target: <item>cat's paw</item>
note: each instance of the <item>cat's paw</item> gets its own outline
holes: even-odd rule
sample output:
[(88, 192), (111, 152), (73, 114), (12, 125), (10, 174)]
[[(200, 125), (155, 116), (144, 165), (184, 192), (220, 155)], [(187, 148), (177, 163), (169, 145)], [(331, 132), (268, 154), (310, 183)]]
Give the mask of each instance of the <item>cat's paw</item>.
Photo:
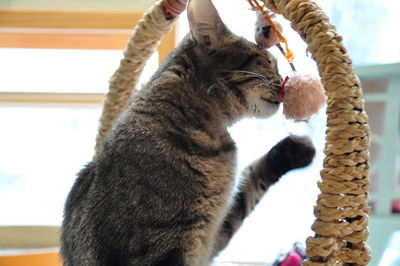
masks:
[(291, 170), (308, 166), (312, 161), (316, 152), (314, 145), (309, 137), (303, 137), (294, 135), (290, 135), (280, 141), (274, 146), (263, 156), (252, 164), (250, 168), (254, 174), (261, 176), (267, 180), (270, 185), (276, 182), (286, 173)]
[(309, 165), (312, 161), (315, 156), (316, 151), (314, 146), (310, 138), (306, 136), (301, 136), (291, 135), (281, 140), (275, 147), (277, 154), (274, 155), (276, 156), (275, 161), (279, 160), (281, 165), (282, 164), (286, 165), (285, 170), (287, 171), (298, 168), (301, 168)]

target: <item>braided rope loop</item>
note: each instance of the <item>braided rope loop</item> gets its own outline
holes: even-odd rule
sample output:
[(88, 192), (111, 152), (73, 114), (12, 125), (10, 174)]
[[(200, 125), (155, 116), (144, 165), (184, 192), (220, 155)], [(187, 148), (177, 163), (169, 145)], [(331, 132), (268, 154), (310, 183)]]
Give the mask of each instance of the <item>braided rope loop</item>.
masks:
[(106, 96), (100, 121), (100, 125), (98, 130), (98, 134), (96, 138), (95, 155), (100, 151), (102, 144), (107, 133), (112, 126), (113, 122), (116, 118), (128, 104), (140, 76), (147, 61), (153, 53), (162, 36), (170, 31), (175, 23), (176, 19), (167, 20), (164, 15), (161, 5), (163, 1), (158, 1), (145, 13), (143, 18), (138, 22), (133, 31), (124, 50), (124, 56), (120, 63), (119, 67), (112, 76), (109, 81), (109, 90)]
[(368, 177), (369, 163), (369, 133), (368, 118), (364, 110), (365, 106), (359, 80), (343, 45), (341, 36), (336, 33), (334, 26), (329, 24), (329, 19), (317, 5), (309, 0), (262, 0), (273, 11), (282, 15), (291, 22), (292, 27), (308, 45), (308, 50), (317, 64), (322, 83), (326, 89), (327, 101), (327, 124), (324, 167), (321, 173), (321, 181), (318, 185), (321, 190), (314, 212), (316, 219), (312, 227), (316, 236), (307, 238), (307, 255), (309, 259), (302, 265), (367, 265), (370, 260), (370, 251), (365, 242), (368, 236), (368, 192), (370, 181)]

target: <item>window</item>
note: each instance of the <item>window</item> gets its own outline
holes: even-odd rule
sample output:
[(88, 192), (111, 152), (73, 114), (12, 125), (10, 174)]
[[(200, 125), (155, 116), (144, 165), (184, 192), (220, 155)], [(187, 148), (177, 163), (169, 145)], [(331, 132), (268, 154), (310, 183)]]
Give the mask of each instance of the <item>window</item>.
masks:
[[(344, 43), (355, 65), (360, 65), (383, 64), (394, 63), (400, 61), (400, 39), (397, 34), (393, 34), (400, 22), (400, 18), (397, 11), (399, 10), (400, 4), (398, 1), (382, 0), (354, 0), (350, 2), (345, 0), (336, 0), (332, 6), (332, 13), (331, 18), (332, 22), (337, 28), (344, 38)], [(351, 26), (348, 25), (351, 20)]]
[[(130, 32), (130, 28), (141, 16), (141, 12), (77, 11), (52, 11), (4, 9), (0, 11), (0, 71), (2, 75), (0, 83), (0, 121), (3, 126), (0, 132), (0, 201), (7, 204), (0, 204), (0, 225), (60, 225), (65, 198), (78, 172), (93, 156), (95, 138), (104, 95), (108, 88), (108, 80), (117, 68), (122, 55), (122, 51)], [(146, 81), (155, 70), (158, 64), (158, 55), (164, 56), (174, 44), (173, 33), (165, 37), (162, 46), (148, 62), (140, 81)], [(115, 24), (106, 24), (109, 19)], [(92, 20), (98, 23), (86, 23)], [(88, 20), (77, 19), (87, 17)]]
[(1, 148), (0, 157), (1, 164), (0, 169), (0, 211), (2, 215), (0, 221), (1, 225), (60, 225), (63, 202), (76, 174), (80, 167), (91, 158), (93, 150), (98, 118), (101, 110), (99, 105), (83, 104), (40, 104), (0, 104), (0, 122), (3, 126), (0, 135), (0, 144)]

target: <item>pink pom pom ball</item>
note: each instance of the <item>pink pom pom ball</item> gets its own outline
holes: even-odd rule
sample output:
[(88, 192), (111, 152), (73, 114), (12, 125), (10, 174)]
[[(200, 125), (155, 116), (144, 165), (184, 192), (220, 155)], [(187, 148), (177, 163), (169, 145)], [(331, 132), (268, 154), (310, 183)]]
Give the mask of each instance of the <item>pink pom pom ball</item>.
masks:
[(319, 79), (310, 74), (300, 75), (296, 72), (292, 77), (286, 78), (282, 85), (282, 89), (280, 95), (280, 101), (283, 102), (283, 112), (286, 118), (293, 120), (296, 122), (304, 121), (308, 121), (313, 114), (317, 113), (319, 109), (323, 106), (326, 101), (326, 98), (323, 87)]

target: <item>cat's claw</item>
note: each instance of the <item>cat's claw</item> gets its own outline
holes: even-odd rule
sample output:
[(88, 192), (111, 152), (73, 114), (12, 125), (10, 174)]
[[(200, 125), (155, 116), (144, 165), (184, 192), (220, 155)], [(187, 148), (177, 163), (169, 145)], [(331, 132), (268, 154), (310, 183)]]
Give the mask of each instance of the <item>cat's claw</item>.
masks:
[(167, 20), (169, 20), (173, 19), (179, 15), (185, 10), (188, 0), (163, 0), (161, 3), (161, 5), (163, 9), (164, 15)]

